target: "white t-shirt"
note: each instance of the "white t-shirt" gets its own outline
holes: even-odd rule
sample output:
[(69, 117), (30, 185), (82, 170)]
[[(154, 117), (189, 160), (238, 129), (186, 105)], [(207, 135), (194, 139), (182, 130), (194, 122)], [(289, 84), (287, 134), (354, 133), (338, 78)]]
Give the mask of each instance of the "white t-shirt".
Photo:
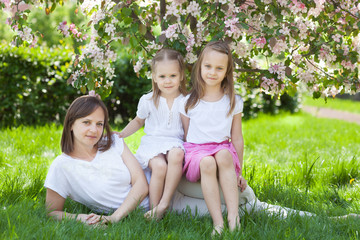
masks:
[(140, 99), (138, 104), (137, 115), (140, 118), (145, 120), (144, 132), (149, 136), (156, 136), (169, 137), (179, 139), (183, 139), (184, 133), (180, 117), (179, 111), (180, 103), (184, 97), (181, 93), (177, 98), (175, 98), (170, 110), (168, 106), (165, 98), (160, 96), (158, 108), (156, 108), (152, 98), (153, 92), (143, 95)]
[(215, 102), (208, 102), (200, 99), (198, 103), (194, 108), (190, 109), (185, 114), (185, 105), (189, 96), (189, 95), (184, 98), (184, 102), (183, 107), (180, 111), (180, 113), (189, 118), (190, 118), (188, 132), (186, 141), (191, 143), (200, 144), (214, 142), (218, 143), (222, 142), (231, 138), (231, 131), (233, 116), (242, 112), (243, 110), (243, 101), (241, 97), (236, 94), (235, 99), (236, 104), (234, 109), (231, 115), (227, 116), (230, 106), (230, 100), (228, 95), (224, 95), (221, 99)]
[[(75, 201), (85, 205), (96, 212), (103, 213), (108, 213), (117, 210), (125, 199), (131, 189), (131, 175), (121, 156), (124, 148), (124, 144), (123, 140), (114, 135), (113, 138), (114, 142), (112, 147), (108, 150), (104, 152), (98, 151), (94, 159), (90, 162), (73, 158), (64, 153), (57, 157), (51, 165), (46, 178), (44, 186), (56, 192), (64, 198), (69, 197)], [(148, 197), (140, 205), (146, 208), (148, 207)]]

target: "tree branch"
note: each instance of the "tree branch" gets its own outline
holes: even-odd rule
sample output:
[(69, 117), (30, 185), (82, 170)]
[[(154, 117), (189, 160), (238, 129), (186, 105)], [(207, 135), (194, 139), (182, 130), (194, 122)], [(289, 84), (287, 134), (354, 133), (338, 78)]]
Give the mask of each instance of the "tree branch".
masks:
[(160, 0), (160, 16), (161, 26), (161, 30), (163, 31), (165, 30), (165, 26), (164, 24), (165, 22), (163, 20), (165, 16), (166, 10), (166, 1), (164, 0)]
[(347, 10), (342, 8), (341, 5), (333, 0), (330, 1), (333, 3), (333, 4), (336, 10), (336, 8), (338, 8), (344, 12), (348, 13), (348, 14), (357, 19), (360, 19), (360, 18), (353, 14)]
[(322, 69), (318, 67), (314, 64), (306, 57), (305, 59), (306, 59), (308, 63), (309, 63), (317, 69), (324, 73), (327, 77), (334, 79), (337, 79), (327, 73)]

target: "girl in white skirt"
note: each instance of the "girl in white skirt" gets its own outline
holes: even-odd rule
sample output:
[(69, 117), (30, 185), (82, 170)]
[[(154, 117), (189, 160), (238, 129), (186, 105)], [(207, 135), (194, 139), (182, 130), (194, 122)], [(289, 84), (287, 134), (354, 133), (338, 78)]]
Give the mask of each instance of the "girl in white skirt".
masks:
[(183, 143), (184, 133), (180, 117), (179, 108), (186, 93), (185, 70), (184, 60), (180, 53), (174, 50), (168, 49), (161, 49), (155, 56), (152, 61), (152, 91), (142, 96), (138, 104), (137, 115), (119, 134), (121, 137), (125, 138), (131, 135), (145, 125), (144, 130), (146, 135), (142, 137), (140, 145), (135, 155), (143, 169), (149, 168), (152, 172), (149, 187), (150, 210), (145, 215), (145, 217), (152, 217), (161, 218), (169, 206), (175, 190), (181, 178), (184, 154)]

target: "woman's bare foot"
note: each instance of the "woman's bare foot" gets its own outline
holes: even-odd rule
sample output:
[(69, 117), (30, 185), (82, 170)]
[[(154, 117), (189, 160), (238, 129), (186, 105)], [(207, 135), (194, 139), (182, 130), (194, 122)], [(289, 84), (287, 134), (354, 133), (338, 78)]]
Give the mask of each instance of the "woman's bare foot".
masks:
[(240, 229), (241, 226), (240, 222), (240, 218), (241, 217), (237, 216), (231, 219), (228, 218), (229, 230), (232, 231), (237, 230), (235, 229)]
[(212, 234), (211, 234), (212, 236), (221, 235), (223, 230), (223, 225), (214, 225), (213, 228)]
[(167, 210), (167, 207), (162, 207), (159, 203), (159, 205), (150, 210), (144, 214), (144, 217), (148, 219), (153, 219), (158, 220), (162, 219)]

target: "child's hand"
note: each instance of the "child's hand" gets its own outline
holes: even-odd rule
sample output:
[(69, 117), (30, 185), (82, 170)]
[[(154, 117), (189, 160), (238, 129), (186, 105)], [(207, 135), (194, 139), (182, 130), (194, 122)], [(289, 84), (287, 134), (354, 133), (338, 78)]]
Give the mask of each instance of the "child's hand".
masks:
[(123, 138), (123, 134), (124, 133), (120, 132), (113, 131), (112, 134), (116, 134), (119, 138)]
[(237, 179), (237, 183), (239, 188), (240, 186), (240, 191), (242, 192), (246, 189), (247, 185), (247, 182), (245, 178), (243, 178), (240, 174)]

